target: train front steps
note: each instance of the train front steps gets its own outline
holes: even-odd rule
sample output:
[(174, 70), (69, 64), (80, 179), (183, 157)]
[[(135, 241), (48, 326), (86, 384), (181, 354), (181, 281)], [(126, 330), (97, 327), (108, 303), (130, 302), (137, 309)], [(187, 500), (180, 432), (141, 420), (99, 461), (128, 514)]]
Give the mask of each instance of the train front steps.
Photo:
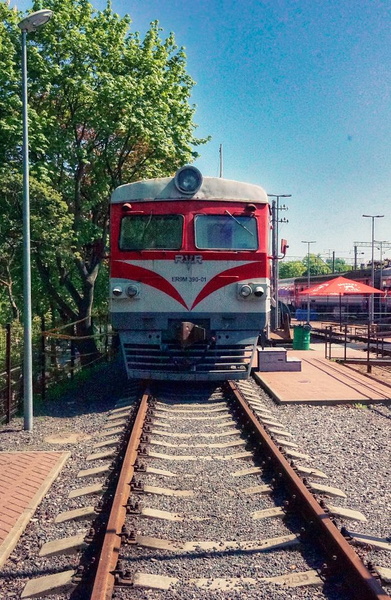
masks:
[(301, 360), (294, 357), (288, 357), (286, 348), (265, 348), (257, 347), (258, 359), (258, 372), (292, 371), (299, 372), (301, 371)]

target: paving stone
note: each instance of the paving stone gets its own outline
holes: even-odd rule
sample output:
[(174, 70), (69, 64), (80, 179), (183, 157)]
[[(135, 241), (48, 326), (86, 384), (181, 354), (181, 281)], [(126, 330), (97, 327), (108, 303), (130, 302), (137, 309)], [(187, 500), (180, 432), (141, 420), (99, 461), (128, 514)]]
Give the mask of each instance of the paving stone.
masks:
[(70, 456), (70, 452), (48, 452), (31, 451), (27, 452), (0, 452), (1, 489), (0, 502), (0, 567), (4, 564), (16, 545), (37, 507)]

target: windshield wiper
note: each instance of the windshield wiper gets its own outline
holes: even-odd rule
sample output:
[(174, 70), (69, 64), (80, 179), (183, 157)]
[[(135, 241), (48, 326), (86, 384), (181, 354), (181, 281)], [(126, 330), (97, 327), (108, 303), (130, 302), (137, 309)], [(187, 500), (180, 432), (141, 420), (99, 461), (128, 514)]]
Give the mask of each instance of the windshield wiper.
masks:
[(252, 232), (244, 225), (237, 219), (227, 210), (224, 211), (237, 223), (237, 224), (248, 232), (252, 236), (254, 236), (254, 233)]

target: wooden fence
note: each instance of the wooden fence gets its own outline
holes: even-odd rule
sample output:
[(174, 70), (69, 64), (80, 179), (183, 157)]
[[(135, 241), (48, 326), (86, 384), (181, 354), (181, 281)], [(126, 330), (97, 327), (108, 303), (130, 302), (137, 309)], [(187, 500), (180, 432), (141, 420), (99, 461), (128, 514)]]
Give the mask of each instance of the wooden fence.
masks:
[[(32, 344), (33, 352), (33, 387), (34, 393), (44, 399), (48, 388), (62, 381), (71, 380), (78, 371), (90, 367), (98, 362), (110, 360), (115, 352), (116, 340), (116, 335), (112, 330), (107, 316), (94, 316), (93, 321), (94, 338), (98, 349), (98, 355), (81, 355), (77, 348), (74, 336), (70, 334), (65, 336), (59, 333), (64, 327), (53, 328), (47, 331), (44, 319), (34, 319)], [(12, 417), (20, 411), (23, 401), (23, 328), (21, 324), (17, 323), (0, 326), (0, 421), (9, 423)], [(73, 330), (71, 324), (66, 326), (68, 332)]]

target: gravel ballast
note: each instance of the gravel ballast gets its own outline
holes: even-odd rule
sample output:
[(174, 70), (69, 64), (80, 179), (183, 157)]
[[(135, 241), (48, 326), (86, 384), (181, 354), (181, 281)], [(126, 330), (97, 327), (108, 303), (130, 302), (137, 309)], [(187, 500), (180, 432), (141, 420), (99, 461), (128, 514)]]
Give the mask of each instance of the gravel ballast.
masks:
[[(97, 433), (102, 431), (108, 413), (117, 400), (128, 395), (128, 387), (121, 365), (115, 364), (102, 367), (75, 391), (46, 403), (34, 417), (33, 432), (23, 432), (23, 419), (16, 419), (0, 428), (0, 451), (49, 450), (69, 451), (73, 454), (41, 503), (14, 551), (0, 572), (0, 600), (18, 598), (26, 582), (32, 578), (75, 567), (79, 561), (76, 555), (43, 559), (38, 557), (39, 548), (44, 542), (88, 529), (88, 522), (53, 524), (53, 519), (61, 512), (94, 503), (94, 498), (68, 499), (68, 490), (99, 482), (102, 478), (91, 478), (81, 484), (76, 475), (79, 470), (92, 467), (85, 459), (91, 452), (92, 440), (98, 443)], [(390, 537), (390, 410), (384, 406), (377, 406), (373, 409), (341, 406), (277, 406), (253, 381), (251, 387), (272, 413), (274, 418), (284, 424), (301, 451), (310, 455), (310, 462), (300, 459), (299, 463), (322, 469), (329, 477), (321, 482), (343, 489), (347, 495), (347, 499), (323, 497), (328, 503), (353, 508), (364, 513), (369, 521), (365, 523), (336, 520), (351, 530), (384, 538)], [(148, 465), (178, 473), (174, 480), (150, 473), (141, 476), (148, 485), (195, 490), (195, 496), (181, 499), (151, 495), (142, 498), (145, 505), (188, 515), (208, 518), (201, 530), (199, 522), (189, 519), (179, 524), (160, 520), (137, 518), (137, 531), (143, 534), (168, 539), (183, 541), (208, 539), (221, 540), (262, 539), (288, 533), (281, 519), (249, 520), (251, 511), (274, 506), (269, 496), (244, 497), (230, 474), (253, 464), (247, 460), (221, 461), (218, 474), (212, 468), (213, 461), (196, 460), (189, 463), (160, 459), (148, 459)], [(288, 568), (297, 571), (308, 569), (308, 560), (317, 566), (315, 558), (293, 549), (262, 554), (262, 567), (257, 553), (247, 554), (245, 573), (241, 555), (218, 555), (212, 561), (206, 553), (173, 557), (143, 548), (129, 554), (132, 568), (182, 578), (196, 576), (213, 577), (236, 576), (264, 577), (279, 575)], [(225, 592), (209, 592), (189, 588), (185, 598), (242, 598), (345, 599), (344, 595), (336, 595), (335, 590), (312, 588), (299, 588), (287, 591), (263, 582), (262, 588)], [(214, 455), (237, 452), (242, 449), (166, 447), (155, 445), (153, 451), (170, 454)], [(132, 598), (159, 599), (184, 598), (183, 594), (174, 591), (133, 590)], [(359, 551), (375, 565), (390, 566), (390, 553), (366, 549)], [(194, 437), (174, 442), (192, 445), (207, 442), (206, 438), (196, 436), (204, 426), (199, 423), (190, 431), (188, 423), (178, 432), (191, 433)], [(61, 436), (67, 432), (82, 434), (76, 443), (49, 443), (50, 436)], [(260, 484), (259, 476), (249, 475), (244, 478), (239, 487)], [(210, 500), (214, 493), (219, 499), (212, 512)], [(70, 595), (51, 595), (48, 600), (62, 600)], [(232, 437), (213, 439), (208, 442), (236, 440), (234, 433)], [(154, 435), (155, 440), (172, 442), (169, 437)], [(120, 600), (130, 597), (119, 591), (116, 597)], [(207, 429), (216, 432), (211, 420)], [(185, 400), (187, 395), (182, 386), (182, 396)], [(219, 402), (218, 395), (212, 401)]]

